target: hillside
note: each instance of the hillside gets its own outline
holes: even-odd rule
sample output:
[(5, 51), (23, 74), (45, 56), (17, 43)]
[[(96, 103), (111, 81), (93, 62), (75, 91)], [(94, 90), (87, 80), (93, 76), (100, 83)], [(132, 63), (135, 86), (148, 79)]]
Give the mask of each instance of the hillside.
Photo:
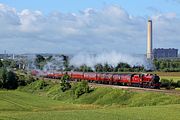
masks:
[(66, 103), (55, 100), (51, 100), (47, 98), (42, 96), (38, 96), (27, 93), (16, 91), (0, 91), (0, 119), (3, 120), (15, 120), (13, 119), (20, 120), (60, 120), (58, 119), (65, 120), (91, 120), (95, 119), (104, 120), (123, 120), (127, 119), (131, 120), (140, 120), (138, 119), (145, 120), (155, 120), (159, 119), (168, 120), (176, 120), (180, 119), (180, 115), (179, 113), (180, 109), (180, 105), (179, 104), (171, 105), (160, 106), (142, 107), (136, 107), (110, 106), (112, 107), (104, 106), (93, 105), (81, 104), (74, 104)]
[(180, 113), (179, 115), (180, 107), (180, 96), (168, 95), (160, 93), (149, 93), (147, 92), (143, 93), (139, 93), (116, 89), (108, 88), (97, 88), (93, 90), (89, 93), (85, 93), (78, 98), (74, 97), (71, 90), (65, 91), (67, 92), (62, 92), (59, 85), (49, 82), (45, 82), (40, 80), (14, 91), (10, 91), (0, 90), (0, 120), (15, 120), (13, 119), (22, 120), (34, 120), (32, 119), (41, 120), (91, 120), (95, 119), (104, 120), (123, 120), (127, 119), (132, 120), (155, 120), (159, 119), (168, 120), (176, 120), (180, 119)]
[(77, 98), (73, 95), (73, 91), (71, 90), (65, 91), (67, 92), (62, 92), (60, 89), (60, 84), (58, 84), (50, 82), (45, 82), (40, 80), (35, 82), (34, 82), (25, 87), (18, 89), (21, 91), (31, 93), (38, 94), (42, 96), (46, 96), (56, 100), (62, 101), (68, 103), (90, 104), (101, 105), (110, 105), (129, 106), (136, 106), (134, 107), (141, 106), (146, 106), (161, 105), (176, 104), (180, 104), (180, 96), (170, 95), (169, 95), (162, 93), (144, 92), (138, 93), (140, 92), (134, 92), (125, 90), (101, 87), (102, 88), (96, 88), (92, 89), (90, 93), (86, 93)]

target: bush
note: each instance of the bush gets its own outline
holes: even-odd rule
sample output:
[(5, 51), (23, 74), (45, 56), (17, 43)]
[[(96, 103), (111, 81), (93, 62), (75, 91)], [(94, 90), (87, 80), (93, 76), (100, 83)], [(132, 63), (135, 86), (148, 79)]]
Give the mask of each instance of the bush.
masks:
[(26, 85), (31, 83), (35, 81), (35, 79), (30, 75), (18, 75), (18, 86), (26, 86)]
[(177, 87), (180, 87), (180, 80), (178, 80), (177, 83)]
[(89, 90), (88, 82), (86, 81), (81, 81), (83, 82), (75, 83), (72, 88), (73, 92), (73, 93), (77, 98), (85, 93), (89, 93), (90, 89)]
[(165, 87), (166, 89), (170, 89), (171, 84), (169, 80), (167, 79), (161, 79), (161, 87)]
[(38, 90), (38, 89), (42, 89), (46, 87), (48, 85), (45, 81), (41, 80), (39, 80), (39, 83), (38, 81), (34, 88)]
[(175, 89), (173, 88), (177, 87), (177, 83), (172, 80), (165, 79), (161, 79), (161, 87), (165, 87), (167, 89)]

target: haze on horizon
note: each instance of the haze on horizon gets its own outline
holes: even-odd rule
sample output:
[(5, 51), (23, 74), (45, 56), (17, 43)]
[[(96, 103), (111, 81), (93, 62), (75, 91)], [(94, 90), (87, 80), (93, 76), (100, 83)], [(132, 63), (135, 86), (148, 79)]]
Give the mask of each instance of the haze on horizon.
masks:
[(52, 3), (50, 0), (40, 1), (24, 1), (18, 0), (14, 1), (10, 0), (0, 0), (0, 43), (0, 54), (5, 50), (10, 53), (73, 53), (86, 52), (97, 53), (115, 51), (121, 53), (126, 53), (130, 54), (134, 53), (142, 54), (146, 54), (146, 39), (147, 21), (150, 17), (153, 21), (153, 44), (154, 48), (175, 48), (180, 49), (180, 0), (158, 0), (160, 1), (150, 0), (145, 1), (137, 0), (130, 1), (124, 0), (120, 1), (110, 0), (101, 0), (97, 1), (93, 0), (82, 1), (84, 0), (70, 1), (54, 0)]

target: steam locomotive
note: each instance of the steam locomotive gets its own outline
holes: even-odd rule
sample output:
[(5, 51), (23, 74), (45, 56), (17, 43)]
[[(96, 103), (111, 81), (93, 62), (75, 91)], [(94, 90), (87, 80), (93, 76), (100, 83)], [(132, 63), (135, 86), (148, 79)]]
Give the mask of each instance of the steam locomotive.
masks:
[[(125, 74), (105, 73), (87, 72), (68, 72), (62, 71), (64, 72), (49, 73), (43, 72), (42, 71), (41, 76), (48, 78), (58, 79), (62, 77), (62, 76), (66, 74), (70, 76), (71, 80), (87, 80), (88, 82), (92, 82), (105, 84), (122, 85), (137, 87), (150, 88), (159, 89), (160, 87), (160, 77), (155, 74)], [(40, 73), (37, 71), (32, 71), (32, 75), (36, 75)]]

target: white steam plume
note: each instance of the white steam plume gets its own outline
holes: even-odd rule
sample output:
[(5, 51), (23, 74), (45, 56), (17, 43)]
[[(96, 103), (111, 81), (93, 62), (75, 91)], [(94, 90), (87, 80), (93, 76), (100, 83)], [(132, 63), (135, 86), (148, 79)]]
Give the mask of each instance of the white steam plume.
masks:
[(70, 60), (70, 64), (75, 66), (78, 67), (85, 64), (86, 65), (93, 68), (95, 65), (100, 63), (103, 64), (107, 63), (113, 66), (115, 66), (119, 63), (121, 62), (126, 63), (127, 63), (132, 66), (145, 66), (146, 68), (147, 64), (145, 58), (143, 56), (139, 57), (131, 56), (132, 55), (127, 55), (119, 53), (112, 51), (114, 52), (107, 53), (103, 53), (95, 55), (86, 53), (81, 53), (72, 57)]
[(44, 71), (54, 71), (63, 70), (64, 69), (63, 62), (63, 58), (60, 56), (53, 56), (50, 61), (49, 61), (44, 65), (43, 70)]

